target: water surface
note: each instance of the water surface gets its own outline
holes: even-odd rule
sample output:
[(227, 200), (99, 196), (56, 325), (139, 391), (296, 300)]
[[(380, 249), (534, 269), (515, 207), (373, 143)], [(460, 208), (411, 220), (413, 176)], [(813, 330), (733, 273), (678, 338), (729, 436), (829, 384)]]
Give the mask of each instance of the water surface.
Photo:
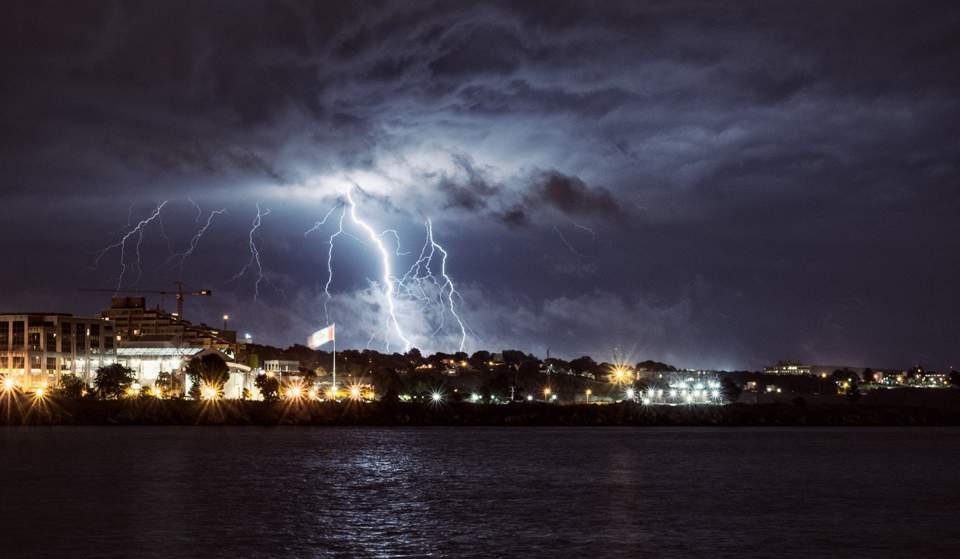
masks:
[(680, 556), (799, 557), (960, 557), (960, 537), (955, 529), (960, 502), (960, 429), (847, 428), (843, 429), (617, 428), (432, 428), (73, 427), (0, 429), (0, 533), (5, 557), (322, 557), (521, 556), (676, 557)]

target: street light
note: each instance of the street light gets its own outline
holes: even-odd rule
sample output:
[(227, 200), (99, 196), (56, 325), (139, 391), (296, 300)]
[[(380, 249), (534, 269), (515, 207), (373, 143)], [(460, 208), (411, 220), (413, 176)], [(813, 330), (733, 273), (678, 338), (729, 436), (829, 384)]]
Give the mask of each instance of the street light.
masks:
[(592, 390), (591, 389), (587, 389), (585, 393), (587, 402), (589, 403), (590, 402), (590, 398), (592, 394)]
[(229, 314), (224, 314), (222, 318), (223, 318), (223, 330), (225, 331), (227, 328), (227, 323), (230, 318)]
[(549, 400), (549, 397), (551, 393), (551, 389), (548, 387), (547, 387), (543, 389), (544, 399), (545, 400)]

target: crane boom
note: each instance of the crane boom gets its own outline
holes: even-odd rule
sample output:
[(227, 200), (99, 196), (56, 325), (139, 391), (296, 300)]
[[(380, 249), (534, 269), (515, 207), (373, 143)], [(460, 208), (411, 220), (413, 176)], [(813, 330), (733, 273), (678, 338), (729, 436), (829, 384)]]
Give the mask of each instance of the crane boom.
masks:
[(194, 291), (184, 291), (183, 282), (175, 281), (176, 290), (159, 290), (137, 289), (111, 289), (81, 288), (78, 290), (88, 292), (132, 293), (141, 294), (174, 295), (176, 300), (177, 309), (176, 313), (179, 318), (183, 319), (183, 305), (185, 296), (212, 296), (212, 290), (206, 289), (201, 289)]

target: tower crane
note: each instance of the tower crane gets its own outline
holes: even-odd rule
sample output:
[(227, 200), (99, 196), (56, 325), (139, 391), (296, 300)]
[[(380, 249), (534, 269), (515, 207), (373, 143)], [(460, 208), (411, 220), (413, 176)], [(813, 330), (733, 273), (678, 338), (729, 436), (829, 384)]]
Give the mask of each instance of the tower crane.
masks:
[(175, 281), (176, 290), (149, 290), (127, 289), (97, 289), (81, 288), (80, 291), (89, 292), (104, 292), (117, 293), (140, 294), (152, 294), (164, 296), (169, 295), (174, 295), (176, 300), (176, 316), (182, 320), (184, 300), (186, 296), (203, 296), (208, 297), (212, 295), (212, 290), (206, 289), (201, 289), (194, 291), (185, 291), (183, 282)]

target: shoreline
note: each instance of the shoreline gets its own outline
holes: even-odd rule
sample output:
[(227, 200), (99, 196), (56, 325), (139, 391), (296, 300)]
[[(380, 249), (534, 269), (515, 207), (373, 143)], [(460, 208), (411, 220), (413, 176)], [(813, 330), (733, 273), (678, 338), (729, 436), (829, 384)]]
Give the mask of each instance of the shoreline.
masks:
[(557, 405), (541, 403), (515, 403), (499, 405), (482, 405), (459, 402), (437, 404), (384, 402), (292, 402), (159, 400), (153, 399), (106, 400), (67, 400), (48, 398), (38, 401), (22, 396), (0, 400), (0, 426), (81, 426), (85, 425), (146, 426), (283, 426), (680, 426), (757, 427), (918, 426), (960, 426), (960, 410), (931, 407), (853, 403), (800, 405), (783, 403), (674, 406), (655, 406), (626, 402), (602, 405), (589, 404)]

